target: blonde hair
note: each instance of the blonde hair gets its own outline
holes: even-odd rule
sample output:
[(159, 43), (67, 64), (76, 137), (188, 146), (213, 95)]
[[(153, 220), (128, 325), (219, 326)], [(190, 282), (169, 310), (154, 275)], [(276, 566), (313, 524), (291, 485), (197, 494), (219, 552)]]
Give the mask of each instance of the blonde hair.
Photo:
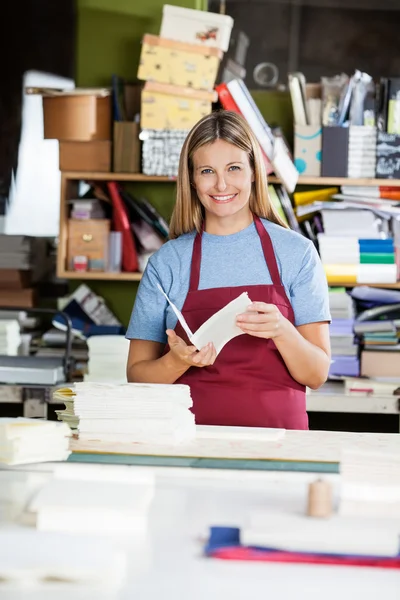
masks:
[(193, 168), (193, 156), (200, 147), (214, 142), (219, 139), (223, 140), (236, 146), (247, 153), (250, 165), (254, 174), (254, 180), (249, 202), (250, 210), (259, 217), (264, 218), (286, 228), (287, 226), (279, 216), (269, 197), (267, 178), (264, 160), (260, 146), (250, 127), (243, 117), (233, 112), (227, 111), (216, 111), (201, 119), (190, 131), (185, 141), (181, 152), (177, 182), (177, 197), (170, 224), (169, 238), (173, 239), (183, 234), (194, 230), (201, 231), (204, 215), (204, 210), (191, 183)]

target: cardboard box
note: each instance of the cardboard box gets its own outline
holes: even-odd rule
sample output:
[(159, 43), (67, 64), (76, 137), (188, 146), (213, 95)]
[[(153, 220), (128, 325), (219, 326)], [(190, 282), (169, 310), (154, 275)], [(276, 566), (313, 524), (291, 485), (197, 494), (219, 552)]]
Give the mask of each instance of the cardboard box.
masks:
[(0, 305), (3, 306), (21, 308), (32, 308), (35, 306), (36, 298), (37, 294), (35, 288), (27, 288), (23, 289), (0, 289)]
[(228, 50), (232, 28), (234, 22), (232, 17), (215, 13), (169, 5), (164, 5), (162, 22), (160, 32), (160, 37), (175, 40), (192, 44), (199, 44), (210, 47), (215, 47), (225, 52)]
[(190, 129), (202, 118), (212, 112), (212, 102), (217, 102), (217, 94), (214, 92), (209, 92), (173, 86), (159, 83), (147, 82), (142, 93), (141, 122), (142, 129), (168, 130), (177, 129), (183, 130)]
[(80, 142), (64, 141), (60, 141), (59, 146), (59, 167), (61, 171), (80, 171), (107, 172), (111, 172), (111, 141), (102, 141)]
[(140, 159), (141, 153), (139, 135), (139, 124), (135, 122), (114, 122), (114, 129), (113, 162), (113, 171), (117, 173), (140, 173)]
[(18, 290), (22, 289), (27, 288), (31, 285), (31, 270), (5, 269), (0, 269), (0, 290), (6, 289), (9, 290)]
[(44, 126), (44, 139), (56, 139), (64, 141), (80, 141), (111, 140), (111, 95), (107, 92), (74, 94), (70, 92), (57, 95), (43, 95)]
[(68, 235), (67, 270), (74, 270), (74, 257), (87, 257), (89, 271), (104, 271), (107, 269), (109, 236), (110, 230), (110, 221), (106, 219), (93, 219), (83, 220), (69, 219), (68, 224)]
[(294, 163), (300, 175), (307, 176), (321, 176), (322, 139), (322, 127), (319, 125), (295, 125), (294, 136)]
[(144, 35), (137, 78), (142, 80), (151, 81), (202, 90), (213, 90), (223, 52), (216, 48), (204, 47), (198, 44), (189, 44), (158, 37), (153, 35)]

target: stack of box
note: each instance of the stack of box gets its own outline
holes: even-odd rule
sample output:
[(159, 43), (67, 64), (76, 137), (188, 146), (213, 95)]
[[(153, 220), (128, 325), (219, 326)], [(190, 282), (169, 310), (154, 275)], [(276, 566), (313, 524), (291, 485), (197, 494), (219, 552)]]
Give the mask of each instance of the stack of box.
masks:
[[(60, 171), (78, 171), (109, 172), (111, 168), (111, 98), (110, 91), (105, 89), (89, 89), (78, 88), (66, 91), (52, 90), (43, 90), (44, 139), (59, 139)], [(41, 92), (41, 90), (26, 90), (33, 92)]]
[(16, 235), (0, 235), (0, 306), (26, 308), (30, 308), (35, 305), (36, 295), (34, 284), (40, 281), (50, 267), (51, 261), (48, 255), (48, 247), (46, 238), (38, 238)]
[(148, 175), (162, 175), (173, 176), (177, 174), (180, 151), (187, 133), (195, 123), (212, 111), (212, 103), (217, 101), (217, 96), (213, 89), (224, 52), (228, 49), (233, 20), (229, 16), (173, 6), (165, 5), (163, 11), (163, 17), (160, 36), (146, 35), (143, 40), (142, 52), (138, 72), (138, 78), (146, 81), (141, 98), (141, 122), (143, 146), (142, 152), (143, 172)]

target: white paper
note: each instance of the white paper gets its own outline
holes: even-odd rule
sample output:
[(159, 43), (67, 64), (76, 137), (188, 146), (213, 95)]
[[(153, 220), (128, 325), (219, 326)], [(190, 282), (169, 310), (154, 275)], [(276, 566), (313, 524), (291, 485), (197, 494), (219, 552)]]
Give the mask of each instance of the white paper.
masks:
[(240, 314), (246, 312), (251, 302), (247, 293), (245, 292), (229, 303), (211, 317), (194, 333), (192, 333), (182, 314), (174, 304), (170, 300), (159, 284), (157, 286), (168, 302), (177, 316), (179, 321), (187, 334), (191, 343), (200, 351), (207, 343), (212, 342), (218, 355), (224, 346), (232, 339), (244, 333), (236, 324), (236, 317)]
[(397, 556), (399, 551), (399, 539), (400, 525), (380, 518), (362, 518), (358, 516), (350, 517), (335, 515), (327, 519), (314, 519), (303, 514), (287, 513), (262, 510), (253, 512), (250, 516), (248, 526), (241, 529), (241, 540), (244, 545), (271, 547), (294, 552), (319, 552), (339, 554), (351, 554), (385, 556)]
[(187, 335), (190, 341), (193, 335), (187, 323), (182, 314), (172, 301), (169, 298), (162, 288), (158, 283), (157, 286), (160, 291), (164, 296), (170, 305)]

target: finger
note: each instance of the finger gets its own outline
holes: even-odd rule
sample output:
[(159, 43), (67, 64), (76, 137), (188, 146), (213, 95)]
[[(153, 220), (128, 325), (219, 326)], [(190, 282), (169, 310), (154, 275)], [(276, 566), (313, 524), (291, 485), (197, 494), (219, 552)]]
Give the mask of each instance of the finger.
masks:
[(275, 333), (279, 327), (279, 322), (271, 323), (270, 322), (266, 323), (251, 323), (247, 322), (240, 325), (240, 329), (245, 332), (252, 332), (257, 331), (264, 332), (268, 332)]
[(211, 348), (211, 344), (207, 344), (206, 346), (201, 349), (193, 359), (194, 364), (203, 364), (204, 361)]
[(276, 305), (262, 302), (254, 302), (248, 307), (247, 311), (249, 312), (254, 311), (258, 312), (267, 313), (275, 312), (277, 309)]
[(276, 323), (279, 319), (279, 315), (272, 314), (258, 313), (252, 313), (244, 314), (237, 317), (237, 324), (244, 323)]
[(211, 364), (212, 357), (213, 353), (212, 344), (208, 349), (207, 353), (205, 355), (202, 360), (201, 364), (204, 366), (207, 366)]

